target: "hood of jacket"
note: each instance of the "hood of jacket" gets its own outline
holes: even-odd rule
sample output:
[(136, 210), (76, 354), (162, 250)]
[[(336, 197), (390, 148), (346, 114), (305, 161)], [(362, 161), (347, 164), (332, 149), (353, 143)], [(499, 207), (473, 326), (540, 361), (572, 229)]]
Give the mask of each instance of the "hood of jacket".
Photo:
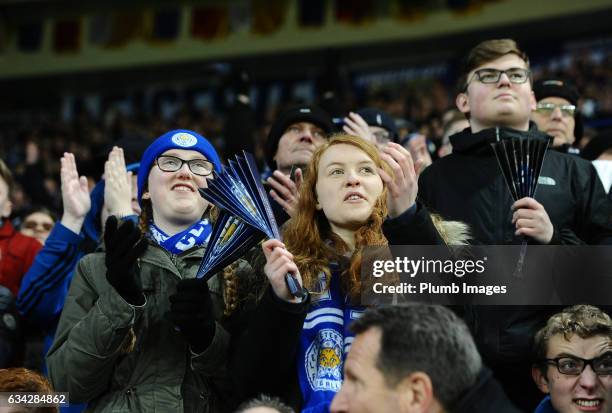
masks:
[(453, 152), (464, 154), (471, 154), (492, 155), (493, 151), (491, 144), (501, 140), (510, 139), (535, 139), (545, 141), (552, 141), (552, 137), (539, 131), (534, 123), (530, 121), (530, 127), (528, 131), (522, 131), (506, 127), (495, 127), (482, 130), (476, 133), (472, 133), (471, 128), (467, 128), (460, 132), (449, 137), (453, 147)]

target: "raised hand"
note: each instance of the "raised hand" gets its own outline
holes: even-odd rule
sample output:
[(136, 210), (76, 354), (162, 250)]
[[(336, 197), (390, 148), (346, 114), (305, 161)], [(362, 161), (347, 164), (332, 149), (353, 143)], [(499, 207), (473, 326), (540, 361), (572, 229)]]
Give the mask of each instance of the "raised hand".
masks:
[(132, 195), (132, 172), (126, 172), (126, 168), (123, 150), (118, 147), (113, 147), (105, 164), (104, 174), (105, 184), (104, 198), (105, 202), (105, 206), (108, 215), (115, 215), (121, 217), (133, 214), (131, 205)]
[(391, 168), (393, 172), (393, 176), (391, 176), (382, 169), (378, 168), (382, 180), (386, 183), (388, 190), (388, 213), (391, 218), (395, 218), (403, 213), (415, 204), (418, 190), (418, 176), (410, 152), (399, 144), (393, 143), (389, 143), (381, 150), (381, 157)]
[(61, 188), (63, 208), (64, 211), (61, 220), (61, 224), (75, 233), (79, 234), (85, 218), (91, 207), (91, 203), (87, 180), (84, 176), (79, 177), (76, 165), (75, 156), (71, 153), (64, 153), (60, 161), (61, 165), (60, 171), (61, 181)]
[(376, 145), (376, 139), (371, 133), (368, 125), (364, 119), (358, 114), (351, 111), (348, 116), (344, 118), (343, 131), (348, 134), (356, 136), (361, 138), (375, 145)]
[(268, 178), (267, 181), (272, 188), (270, 192), (271, 197), (285, 210), (290, 217), (294, 216), (299, 198), (299, 190), (303, 181), (303, 176), (301, 168), (297, 168), (295, 172), (295, 182), (288, 176), (277, 170), (273, 172), (273, 175)]
[(542, 244), (548, 244), (553, 238), (554, 228), (547, 213), (542, 204), (530, 197), (524, 197), (513, 204), (512, 208), (514, 211), (512, 218), (512, 223), (515, 224), (517, 229), (515, 235), (521, 235), (530, 237)]
[(269, 239), (261, 245), (266, 259), (266, 263), (264, 267), (264, 271), (271, 285), (276, 296), (287, 302), (298, 302), (298, 299), (291, 294), (286, 284), (285, 277), (286, 273), (291, 273), (297, 280), (301, 287), (302, 281), (298, 267), (293, 260), (293, 256), (285, 247), (283, 243), (276, 239)]
[(179, 281), (177, 285), (177, 289), (176, 293), (169, 297), (171, 305), (171, 310), (166, 316), (181, 332), (191, 347), (194, 352), (198, 354), (202, 352), (209, 346), (213, 339), (215, 331), (215, 321), (212, 302), (207, 283), (199, 279), (187, 279)]
[(104, 238), (106, 250), (105, 264), (107, 268), (106, 277), (109, 283), (126, 302), (133, 305), (143, 305), (145, 300), (142, 290), (142, 286), (136, 264), (139, 257), (143, 254), (147, 247), (147, 242), (142, 236), (140, 231), (131, 219), (120, 223), (115, 216), (110, 216), (106, 222), (104, 233)]

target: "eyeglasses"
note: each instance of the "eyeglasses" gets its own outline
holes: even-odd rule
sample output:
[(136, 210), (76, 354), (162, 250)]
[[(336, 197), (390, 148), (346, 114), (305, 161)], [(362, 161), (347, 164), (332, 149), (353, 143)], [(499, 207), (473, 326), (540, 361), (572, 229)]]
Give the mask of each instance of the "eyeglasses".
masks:
[(390, 142), (391, 140), (390, 133), (386, 131), (375, 131), (377, 132), (372, 132), (372, 134), (376, 140), (377, 144), (386, 144)]
[(30, 221), (24, 221), (22, 224), (22, 228), (25, 229), (34, 230), (38, 228), (40, 226), (45, 231), (51, 231), (54, 225), (53, 223), (44, 222)]
[(177, 157), (164, 155), (166, 156), (159, 156), (156, 161), (159, 169), (165, 172), (175, 172), (181, 169), (184, 164), (187, 164), (191, 172), (200, 176), (207, 176), (211, 174), (215, 166), (210, 162), (204, 159), (200, 159), (184, 160)]
[(530, 79), (531, 73), (529, 70), (521, 68), (511, 68), (507, 70), (501, 70), (490, 68), (484, 68), (475, 71), (474, 74), (466, 84), (464, 90), (467, 89), (468, 84), (476, 77), (481, 83), (488, 84), (493, 84), (499, 82), (502, 74), (506, 74), (510, 82), (514, 84), (521, 84), (525, 83)]
[(573, 356), (567, 356), (550, 359), (543, 359), (548, 364), (554, 364), (560, 373), (567, 375), (579, 375), (583, 372), (587, 365), (590, 365), (593, 371), (598, 375), (612, 375), (612, 352), (607, 352), (601, 356), (590, 359), (584, 359)]
[(542, 102), (537, 104), (535, 110), (539, 113), (546, 115), (550, 115), (557, 108), (559, 108), (563, 117), (569, 117), (567, 116), (573, 117), (576, 111), (576, 106), (571, 104), (562, 104), (546, 103)]

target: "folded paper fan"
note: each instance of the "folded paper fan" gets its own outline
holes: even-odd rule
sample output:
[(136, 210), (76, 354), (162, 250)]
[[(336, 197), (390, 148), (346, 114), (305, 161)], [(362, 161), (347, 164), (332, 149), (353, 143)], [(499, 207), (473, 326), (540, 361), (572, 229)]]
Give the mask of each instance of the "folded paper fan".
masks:
[[(230, 160), (220, 173), (213, 172), (215, 178), (207, 181), (207, 188), (201, 188), (200, 193), (204, 198), (221, 209), (222, 213), (215, 224), (208, 244), (208, 248), (204, 256), (198, 272), (198, 277), (205, 278), (209, 277), (220, 269), (230, 264), (238, 258), (264, 238), (275, 238), (280, 240), (280, 233), (268, 197), (260, 179), (260, 175), (252, 154), (243, 151), (242, 155), (235, 155), (234, 160)], [(285, 278), (290, 292), (297, 297), (302, 297), (305, 293), (293, 275), (288, 273)]]

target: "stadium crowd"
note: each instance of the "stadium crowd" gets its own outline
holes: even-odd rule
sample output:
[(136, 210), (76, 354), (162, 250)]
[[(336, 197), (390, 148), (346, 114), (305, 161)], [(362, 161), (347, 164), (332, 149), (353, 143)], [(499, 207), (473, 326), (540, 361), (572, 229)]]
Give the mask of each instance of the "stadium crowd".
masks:
[[(320, 81), (316, 102), (305, 102), (292, 96), (259, 111), (251, 104), (248, 79), (239, 75), (227, 104), (214, 110), (184, 100), (168, 112), (161, 103), (148, 112), (140, 106), (125, 112), (110, 104), (94, 117), (82, 103), (70, 108), (70, 116), (29, 113), (3, 117), (0, 171), (0, 392), (68, 392), (71, 404), (61, 411), (370, 412), (612, 412), (612, 322), (607, 305), (521, 306), (362, 305), (360, 269), (364, 247), (392, 245), (503, 245), (528, 243), (539, 245), (608, 245), (612, 243), (612, 136), (606, 128), (612, 117), (612, 55), (577, 53), (531, 66), (529, 58), (512, 39), (482, 41), (465, 55), (452, 86), (439, 79), (412, 82), (408, 87), (372, 87), (363, 93), (338, 89), (333, 82)], [(197, 192), (223, 168), (224, 160), (243, 148), (255, 154), (283, 240), (268, 239), (206, 281), (194, 278), (220, 211)], [(536, 196), (512, 199), (490, 144), (510, 139), (528, 139), (549, 144)], [(299, 288), (295, 290), (285, 279), (289, 272)]]

